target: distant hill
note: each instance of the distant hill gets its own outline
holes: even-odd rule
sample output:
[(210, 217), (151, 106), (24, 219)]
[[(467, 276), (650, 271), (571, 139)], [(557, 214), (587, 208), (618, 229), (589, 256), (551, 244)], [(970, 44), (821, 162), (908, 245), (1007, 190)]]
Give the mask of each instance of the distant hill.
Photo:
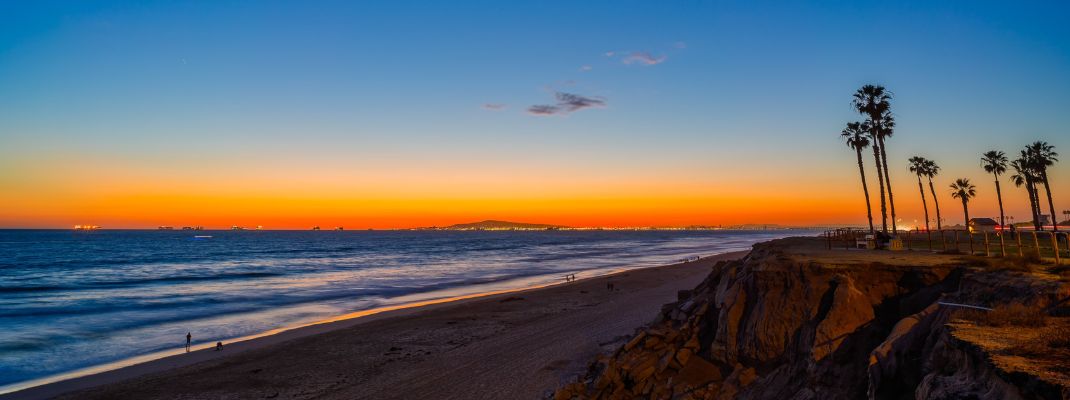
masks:
[(509, 229), (546, 229), (559, 228), (564, 227), (558, 225), (523, 223), (505, 221), (489, 220), (484, 221), (451, 225), (444, 229), (457, 230), (467, 230), (486, 229), (490, 230)]

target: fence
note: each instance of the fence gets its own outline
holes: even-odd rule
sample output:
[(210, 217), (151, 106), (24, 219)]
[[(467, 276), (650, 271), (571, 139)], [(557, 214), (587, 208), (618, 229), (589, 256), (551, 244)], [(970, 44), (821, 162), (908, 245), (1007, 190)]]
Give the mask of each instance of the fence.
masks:
[[(944, 252), (952, 252), (983, 256), (1015, 256), (1022, 257), (1036, 255), (1042, 258), (1051, 258), (1059, 265), (1063, 259), (1070, 259), (1070, 246), (1068, 242), (1068, 232), (1033, 231), (971, 232), (967, 230), (953, 230), (925, 230), (899, 231), (899, 237), (905, 250), (922, 250)], [(826, 231), (823, 235), (829, 249), (838, 248), (858, 248), (866, 245), (872, 238), (868, 231), (860, 229), (844, 228)], [(866, 247), (871, 248), (876, 247), (870, 241)]]

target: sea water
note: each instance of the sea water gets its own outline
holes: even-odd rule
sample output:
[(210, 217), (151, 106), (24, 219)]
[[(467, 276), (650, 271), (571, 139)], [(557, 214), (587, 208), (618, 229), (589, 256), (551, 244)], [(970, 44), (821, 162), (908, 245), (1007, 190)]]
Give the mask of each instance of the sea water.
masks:
[(667, 264), (687, 258), (747, 249), (754, 243), (780, 237), (813, 233), (796, 231), (292, 231), (0, 230), (0, 387), (169, 349), (182, 350), (187, 332), (193, 332), (194, 344), (215, 342), (311, 322), (356, 311), (411, 301), (563, 281), (563, 275), (576, 273), (580, 278), (616, 270)]

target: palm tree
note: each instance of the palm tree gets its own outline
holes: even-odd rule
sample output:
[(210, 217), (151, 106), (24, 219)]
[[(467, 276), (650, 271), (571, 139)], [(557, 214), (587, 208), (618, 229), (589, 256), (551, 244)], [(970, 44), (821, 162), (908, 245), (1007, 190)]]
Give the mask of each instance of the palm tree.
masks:
[(1053, 166), (1057, 159), (1058, 154), (1054, 150), (1054, 146), (1042, 141), (1037, 141), (1027, 147), (1027, 151), (1032, 155), (1033, 169), (1038, 173), (1040, 180), (1044, 185), (1048, 202), (1051, 218), (1053, 222), (1053, 231), (1058, 233), (1058, 225), (1052, 198), (1047, 171), (1049, 166)]
[(915, 155), (908, 160), (910, 164), (909, 168), (910, 172), (915, 173), (918, 179), (919, 190), (923, 205), (926, 229), (926, 231), (930, 231), (929, 217), (923, 184), (921, 179), (923, 175), (926, 175), (926, 159)]
[[(890, 101), (893, 95), (880, 85), (865, 85), (855, 92), (852, 104), (859, 113), (866, 117), (874, 144), (874, 150), (878, 160), (878, 177), (881, 181), (882, 219), (887, 218), (885, 211), (884, 188), (887, 188), (887, 202), (891, 209), (893, 233), (897, 232), (896, 221), (896, 215), (887, 162), (885, 139), (892, 136), (895, 124), (894, 119), (890, 111)], [(883, 230), (887, 231), (887, 225), (885, 221)]]
[(950, 185), (952, 192), (951, 197), (961, 199), (963, 208), (965, 225), (968, 227), (969, 222), (968, 203), (971, 198), (975, 197), (976, 193), (975, 186), (971, 184), (967, 178), (960, 178)]
[(936, 211), (938, 230), (942, 230), (942, 219), (938, 199), (932, 179), (939, 173), (940, 168), (933, 160), (926, 160), (925, 165), (924, 172), (928, 179), (931, 194), (933, 198)]
[(1015, 169), (1016, 173), (1012, 178), (1016, 186), (1024, 186), (1028, 193), (1031, 210), (1032, 219), (1035, 230), (1042, 230), (1039, 218), (1040, 214), (1039, 199), (1036, 183), (1039, 179), (1035, 170), (1035, 162), (1031, 153), (1023, 149), (1020, 153), (1019, 158), (1011, 162), (1011, 167)]
[(867, 133), (862, 123), (858, 122), (847, 123), (847, 127), (842, 131), (841, 135), (846, 141), (847, 146), (856, 151), (857, 161), (866, 202), (868, 223), (869, 223), (870, 232), (873, 233), (874, 229), (871, 205), (868, 193), (868, 188), (863, 165), (862, 150), (870, 145), (870, 141), (866, 135)]
[(1005, 173), (1008, 160), (1002, 151), (991, 150), (985, 153), (981, 159), (984, 170), (994, 176), (1000, 215), (1000, 223), (1001, 231), (1005, 226), (1004, 208), (1002, 203), (1001, 190), (999, 176)]

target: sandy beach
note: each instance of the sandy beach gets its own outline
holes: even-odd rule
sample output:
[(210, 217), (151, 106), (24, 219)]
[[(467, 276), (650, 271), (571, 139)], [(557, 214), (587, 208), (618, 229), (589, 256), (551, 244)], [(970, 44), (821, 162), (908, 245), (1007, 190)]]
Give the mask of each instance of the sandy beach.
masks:
[[(663, 304), (676, 300), (677, 291), (691, 288), (704, 279), (716, 261), (741, 257), (745, 252), (735, 252), (680, 264), (634, 270), (551, 286), (383, 312), (372, 315), (309, 326), (228, 345), (222, 351), (200, 350), (74, 379), (49, 384), (1, 396), (5, 399), (65, 398), (78, 399), (211, 398), (350, 399), (354, 398), (519, 399), (540, 398), (583, 370), (597, 353), (611, 351), (637, 328), (651, 321)], [(616, 290), (606, 289), (611, 282)]]

